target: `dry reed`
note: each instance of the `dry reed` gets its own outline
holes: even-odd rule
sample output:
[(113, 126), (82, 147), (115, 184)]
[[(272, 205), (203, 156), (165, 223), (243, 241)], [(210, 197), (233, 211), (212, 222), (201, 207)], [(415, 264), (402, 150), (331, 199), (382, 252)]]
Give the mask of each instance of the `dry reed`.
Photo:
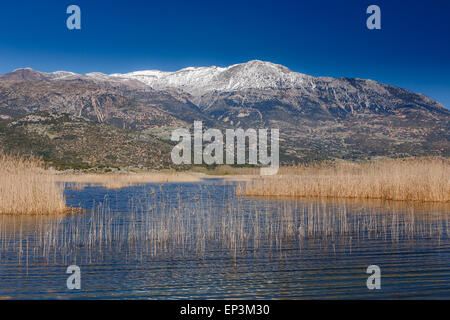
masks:
[(355, 198), (433, 202), (450, 202), (450, 159), (441, 159), (425, 158), (423, 159), (415, 159), (399, 160), (389, 159), (360, 163), (346, 162), (324, 165), (305, 165), (285, 168), (281, 168), (279, 175), (259, 178), (239, 185), (237, 189), (237, 194), (247, 196), (276, 196), (309, 197)]
[(0, 154), (0, 214), (23, 214), (27, 215), (40, 214), (60, 214), (67, 210), (62, 187), (56, 184), (53, 176), (49, 174), (46, 170), (42, 168), (42, 161), (35, 159), (30, 159)]
[(75, 184), (76, 188), (81, 189), (83, 184), (89, 184), (98, 185), (110, 189), (118, 189), (135, 185), (159, 182), (165, 183), (172, 182), (196, 182), (201, 180), (201, 178), (198, 174), (180, 173), (111, 173), (107, 174), (61, 174), (55, 175), (55, 179), (60, 182)]
[[(312, 200), (261, 202), (225, 195), (218, 207), (216, 198), (210, 198), (207, 192), (215, 189), (204, 189), (184, 197), (181, 190), (174, 196), (161, 190), (145, 189), (148, 191), (129, 199), (127, 215), (122, 210), (114, 211), (108, 197), (87, 214), (58, 217), (35, 216), (31, 217), (0, 216), (0, 260), (13, 251), (20, 260), (43, 260), (47, 262), (61, 263), (66, 264), (72, 261), (84, 263), (97, 263), (119, 254), (129, 262), (147, 263), (157, 257), (174, 259), (184, 257), (214, 258), (227, 256), (234, 259), (248, 255), (278, 256), (284, 250), (301, 250), (311, 242), (319, 242), (324, 248), (332, 244), (346, 250), (359, 243), (369, 240), (383, 240), (390, 244), (431, 238), (445, 242), (450, 235), (450, 220), (439, 203), (408, 204), (399, 202), (386, 203), (377, 201), (360, 203), (353, 200)], [(26, 249), (29, 243), (34, 247), (31, 251)]]

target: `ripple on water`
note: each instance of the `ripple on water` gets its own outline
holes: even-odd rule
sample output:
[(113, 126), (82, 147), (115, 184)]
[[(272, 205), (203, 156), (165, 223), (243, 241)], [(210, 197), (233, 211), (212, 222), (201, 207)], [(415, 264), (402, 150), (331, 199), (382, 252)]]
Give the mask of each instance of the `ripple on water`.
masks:
[[(112, 190), (90, 186), (79, 190), (66, 190), (68, 205), (88, 209), (86, 213), (61, 217), (0, 217), (0, 298), (143, 298), (166, 299), (247, 298), (251, 299), (308, 298), (450, 298), (450, 225), (448, 205), (395, 203), (391, 202), (306, 199), (271, 199), (234, 197), (234, 184), (192, 183), (163, 183)], [(82, 290), (72, 291), (66, 289), (66, 267), (72, 264), (78, 264), (82, 271)], [(369, 291), (366, 286), (366, 268), (373, 263), (381, 267), (382, 274), (382, 290)]]

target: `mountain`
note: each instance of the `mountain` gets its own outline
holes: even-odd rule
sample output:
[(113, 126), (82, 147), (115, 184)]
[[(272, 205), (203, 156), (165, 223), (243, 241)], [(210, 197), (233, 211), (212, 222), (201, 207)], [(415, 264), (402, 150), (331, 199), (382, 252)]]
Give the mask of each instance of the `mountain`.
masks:
[(450, 156), (450, 111), (439, 103), (424, 95), (371, 80), (343, 78), (316, 77), (294, 72), (284, 66), (257, 60), (225, 67), (191, 67), (172, 72), (152, 70), (110, 75), (99, 73), (78, 74), (65, 71), (45, 73), (27, 69), (19, 69), (4, 75), (0, 75), (0, 119), (11, 120), (33, 112), (44, 111), (69, 114), (91, 121), (110, 124), (119, 128), (148, 133), (157, 133), (166, 138), (175, 127), (191, 127), (194, 120), (203, 120), (206, 127), (229, 128), (279, 128), (282, 140), (281, 147), (284, 161), (305, 161), (336, 158), (357, 159), (379, 156), (408, 156), (431, 155)]
[(196, 97), (199, 97), (208, 93), (217, 91), (228, 92), (251, 89), (276, 89), (299, 88), (303, 87), (313, 78), (302, 74), (293, 72), (286, 67), (263, 61), (254, 60), (247, 63), (233, 65), (226, 68), (222, 68), (214, 66), (210, 67), (190, 67), (174, 72), (148, 71), (141, 71), (124, 74), (114, 74), (110, 77), (131, 79), (135, 79), (140, 81), (155, 89), (179, 88), (185, 91)]
[(0, 150), (6, 153), (17, 153), (41, 157), (52, 166), (59, 169), (75, 168), (80, 169), (87, 169), (92, 167), (143, 168), (161, 169), (172, 167), (170, 152), (173, 146), (152, 135), (133, 132), (117, 128), (113, 126), (83, 119), (72, 115), (47, 112), (38, 112), (13, 120), (0, 122)]

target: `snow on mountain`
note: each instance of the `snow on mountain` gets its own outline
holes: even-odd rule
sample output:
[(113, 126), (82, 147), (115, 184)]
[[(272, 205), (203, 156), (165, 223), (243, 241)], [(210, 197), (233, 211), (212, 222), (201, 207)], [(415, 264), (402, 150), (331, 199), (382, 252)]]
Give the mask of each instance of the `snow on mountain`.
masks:
[[(213, 92), (229, 92), (250, 89), (277, 89), (300, 88), (305, 86), (314, 87), (314, 78), (300, 73), (294, 72), (284, 66), (268, 62), (257, 60), (253, 60), (246, 63), (236, 64), (224, 68), (215, 66), (205, 67), (188, 67), (172, 72), (168, 72), (156, 70), (150, 70), (138, 71), (122, 74), (118, 73), (112, 74), (106, 74), (98, 72), (88, 73), (84, 75), (66, 71), (59, 71), (48, 73), (39, 72), (42, 77), (51, 80), (69, 80), (80, 79), (105, 82), (128, 82), (131, 80), (138, 81), (153, 89), (177, 89), (182, 90), (196, 97)], [(16, 73), (20, 72), (24, 73), (37, 72), (28, 68), (13, 71)]]
[(59, 80), (70, 77), (75, 77), (79, 75), (77, 74), (72, 72), (64, 71), (55, 71), (57, 72), (48, 73), (48, 76), (52, 79)]
[(195, 96), (199, 96), (212, 91), (224, 91), (228, 92), (232, 91), (248, 89), (283, 88), (295, 88), (303, 86), (308, 76), (294, 72), (283, 66), (273, 63), (256, 60), (253, 60), (246, 63), (237, 64), (224, 68), (214, 66), (208, 67), (189, 67), (173, 72), (165, 72), (153, 70), (135, 72), (124, 74), (114, 74), (110, 77), (118, 77), (135, 79), (140, 81), (155, 89), (161, 89), (174, 88), (183, 90)]
[(405, 96), (414, 97), (415, 104), (433, 104), (440, 105), (428, 97), (418, 94), (412, 95), (408, 92), (372, 80), (322, 77), (315, 77), (292, 71), (283, 65), (257, 60), (247, 62), (224, 67), (211, 66), (207, 67), (188, 67), (172, 72), (168, 72), (156, 70), (147, 70), (124, 73), (106, 74), (98, 72), (94, 72), (83, 75), (65, 71), (58, 71), (50, 73), (39, 72), (28, 68), (15, 70), (8, 74), (0, 76), (3, 79), (16, 79), (62, 81), (80, 80), (111, 84), (115, 86), (124, 86), (139, 89), (151, 88), (157, 90), (163, 90), (174, 89), (183, 91), (191, 95), (191, 101), (205, 110), (213, 106), (231, 103), (235, 105), (245, 105), (278, 100), (284, 104), (298, 107), (313, 104), (319, 105), (323, 108), (338, 107), (344, 110), (376, 105), (386, 108), (396, 104), (403, 105)]

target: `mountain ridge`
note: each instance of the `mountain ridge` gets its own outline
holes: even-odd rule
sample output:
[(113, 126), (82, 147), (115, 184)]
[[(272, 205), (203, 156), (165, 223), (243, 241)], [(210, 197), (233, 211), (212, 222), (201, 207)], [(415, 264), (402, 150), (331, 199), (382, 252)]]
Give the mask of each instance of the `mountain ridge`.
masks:
[[(24, 73), (26, 72), (38, 74), (42, 78), (49, 80), (68, 80), (80, 77), (87, 77), (93, 80), (115, 81), (123, 81), (133, 79), (137, 80), (152, 87), (153, 82), (156, 82), (162, 78), (169, 76), (177, 76), (183, 73), (196, 72), (232, 72), (233, 69), (243, 69), (252, 71), (256, 75), (261, 74), (261, 68), (267, 68), (278, 69), (281, 73), (290, 74), (291, 82), (287, 80), (283, 83), (278, 83), (279, 87), (286, 88), (294, 88), (296, 84), (308, 84), (307, 80), (317, 79), (327, 81), (346, 79), (351, 79), (359, 81), (365, 81), (380, 84), (384, 84), (374, 79), (354, 77), (356, 78), (343, 77), (335, 78), (328, 76), (313, 76), (290, 70), (289, 68), (282, 65), (260, 60), (250, 60), (250, 61), (231, 65), (227, 67), (210, 66), (192, 67), (194, 66), (187, 67), (174, 71), (165, 71), (153, 69), (133, 71), (126, 73), (117, 73), (107, 74), (99, 72), (90, 72), (85, 74), (81, 74), (62, 70), (51, 72), (41, 72), (28, 67), (16, 69), (7, 74), (0, 75), (0, 78), (5, 77), (12, 76), (17, 73)], [(240, 86), (236, 87), (230, 86), (222, 89), (223, 91), (230, 90), (256, 88), (269, 88), (274, 86), (268, 86), (264, 87), (255, 85), (254, 87), (250, 86)], [(155, 87), (164, 88), (176, 87), (176, 83), (172, 83), (172, 85), (168, 84), (165, 86), (156, 84)], [(190, 76), (185, 79), (180, 79), (183, 81), (192, 80)], [(248, 82), (255, 82), (255, 78), (251, 77)], [(422, 96), (427, 96), (421, 93), (415, 93)], [(201, 74), (197, 74), (196, 77), (201, 77)], [(397, 87), (397, 86), (386, 84), (390, 86)], [(181, 86), (186, 86), (182, 82)], [(405, 90), (404, 88), (398, 87), (399, 88)]]
[(170, 136), (170, 130), (177, 127), (191, 127), (195, 120), (204, 121), (204, 127), (227, 128), (279, 128), (285, 155), (294, 162), (312, 160), (341, 158), (350, 159), (365, 159), (376, 156), (395, 156), (450, 155), (450, 111), (441, 104), (426, 96), (368, 79), (348, 78), (315, 77), (295, 72), (283, 66), (258, 60), (226, 67), (188, 67), (171, 73), (155, 70), (109, 75), (98, 73), (78, 74), (66, 71), (47, 73), (26, 69), (18, 69), (10, 73), (0, 76), (0, 120), (11, 120), (31, 113), (43, 111), (69, 114), (89, 120), (139, 132), (156, 132), (166, 137)]
[[(252, 60), (248, 62), (236, 64), (225, 67), (212, 66), (208, 67), (188, 67), (175, 71), (145, 70), (122, 74), (118, 73), (108, 74), (93, 72), (85, 74), (79, 74), (68, 71), (57, 71), (48, 73), (36, 71), (30, 68), (17, 69), (10, 73), (4, 75), (0, 75), (0, 79), (6, 80), (55, 81), (72, 81), (81, 80), (116, 84), (135, 89), (176, 90), (190, 94), (194, 103), (203, 107), (207, 107), (214, 103), (208, 96), (218, 92), (230, 94), (237, 91), (254, 90), (297, 90), (299, 94), (310, 97), (317, 96), (324, 87), (331, 88), (336, 100), (345, 99), (347, 94), (354, 92), (354, 88), (349, 84), (353, 81), (380, 95), (390, 94), (385, 87), (391, 87), (406, 91), (419, 97), (427, 103), (432, 104), (439, 109), (448, 110), (445, 106), (421, 93), (415, 93), (399, 87), (384, 84), (374, 80), (368, 79), (342, 77), (338, 78), (326, 77), (316, 77), (293, 71), (284, 66), (261, 60)], [(366, 101), (367, 97), (359, 97), (359, 104)], [(336, 89), (341, 91), (336, 94)]]

